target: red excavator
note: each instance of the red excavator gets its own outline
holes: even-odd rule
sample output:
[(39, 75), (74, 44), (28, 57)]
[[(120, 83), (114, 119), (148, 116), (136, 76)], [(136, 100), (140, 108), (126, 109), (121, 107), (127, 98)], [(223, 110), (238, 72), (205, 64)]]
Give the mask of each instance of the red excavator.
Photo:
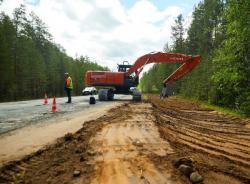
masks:
[(202, 57), (198, 55), (196, 56), (192, 56), (176, 53), (151, 52), (138, 58), (133, 65), (129, 65), (128, 62), (123, 62), (123, 64), (118, 65), (118, 72), (104, 71), (87, 71), (85, 75), (85, 82), (87, 86), (101, 86), (106, 88), (99, 90), (98, 96), (100, 101), (109, 100), (113, 100), (115, 94), (132, 94), (134, 99), (141, 99), (141, 94), (137, 91), (131, 92), (130, 87), (136, 87), (139, 83), (139, 75), (142, 70), (146, 64), (153, 63), (171, 63), (178, 62), (183, 64), (178, 68), (169, 76), (163, 81), (163, 85), (165, 88), (167, 84), (176, 80), (183, 76), (189, 72), (199, 64)]

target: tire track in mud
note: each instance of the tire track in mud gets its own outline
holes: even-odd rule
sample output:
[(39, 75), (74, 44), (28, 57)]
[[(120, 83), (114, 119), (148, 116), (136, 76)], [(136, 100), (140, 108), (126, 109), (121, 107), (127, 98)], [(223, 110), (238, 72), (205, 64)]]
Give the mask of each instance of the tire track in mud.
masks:
[(211, 120), (207, 121), (206, 119), (194, 120), (192, 116), (186, 118), (181, 116), (182, 113), (175, 114), (173, 115), (169, 114), (169, 111), (165, 111), (163, 108), (159, 108), (160, 112), (162, 113), (161, 117), (172, 120), (172, 123), (179, 122), (181, 122), (181, 124), (185, 124), (190, 127), (199, 129), (204, 131), (205, 132), (209, 131), (213, 133), (218, 132), (218, 133), (231, 134), (229, 135), (235, 134), (236, 136), (239, 135), (247, 135), (247, 137), (246, 139), (250, 140), (250, 136), (249, 138), (250, 133), (250, 129), (248, 129), (241, 125), (242, 124), (238, 125), (235, 123), (227, 123), (224, 119), (223, 121), (219, 121), (220, 123), (209, 121)]
[[(246, 147), (250, 147), (249, 143), (248, 138), (250, 138), (250, 132), (246, 135), (248, 136), (247, 139), (241, 139), (242, 142), (239, 142), (239, 137), (238, 137), (242, 131), (237, 131), (239, 132), (235, 135), (231, 132), (230, 131), (231, 127), (225, 127), (224, 126), (223, 131), (218, 131), (218, 128), (221, 129), (220, 124), (216, 125), (218, 126), (213, 126), (213, 128), (209, 127), (208, 128), (206, 123), (203, 123), (205, 121), (197, 121), (199, 122), (194, 121), (190, 121), (190, 119), (182, 119), (174, 118), (170, 116), (167, 116), (164, 112), (159, 116), (158, 116), (161, 120), (162, 121), (167, 122), (167, 124), (174, 126), (174, 125), (178, 125), (178, 128), (182, 128), (188, 131), (194, 132), (197, 134), (202, 135), (202, 137), (206, 137), (206, 135), (210, 137), (212, 136), (213, 138), (221, 141), (234, 143), (237, 145), (241, 145)], [(240, 128), (242, 129), (246, 129), (244, 126)], [(248, 132), (248, 130), (245, 130), (245, 132)], [(216, 135), (216, 137), (214, 136), (212, 135)], [(199, 125), (196, 124), (199, 123)], [(230, 135), (230, 137), (227, 136)]]
[[(211, 150), (211, 149), (218, 152), (225, 153), (225, 154), (230, 156), (234, 155), (238, 157), (237, 159), (237, 160), (241, 160), (239, 159), (238, 158), (243, 158), (242, 163), (244, 163), (248, 165), (250, 165), (250, 142), (241, 139), (242, 143), (238, 146), (237, 143), (231, 143), (231, 146), (228, 145), (229, 141), (227, 141), (227, 137), (224, 137), (224, 141), (223, 139), (224, 144), (221, 143), (222, 140), (214, 139), (211, 138), (213, 137), (204, 136), (205, 133), (201, 134), (201, 132), (199, 135), (199, 129), (202, 129), (201, 125), (197, 131), (197, 129), (195, 130), (189, 127), (189, 128), (194, 131), (192, 132), (185, 131), (190, 129), (183, 129), (182, 126), (186, 123), (181, 122), (177, 122), (175, 127), (170, 125), (168, 125), (168, 129), (174, 133), (172, 134), (178, 135), (178, 138), (189, 142), (197, 145), (197, 146), (206, 148), (206, 147)], [(238, 147), (241, 146), (241, 149), (235, 149), (235, 147)], [(214, 131), (218, 133), (215, 129)], [(181, 124), (181, 126), (177, 125)], [(197, 128), (197, 126), (194, 127)], [(186, 125), (187, 126), (190, 124)], [(239, 138), (238, 141), (239, 143)]]
[[(240, 157), (244, 158), (249, 161), (250, 161), (250, 146), (248, 142), (243, 143), (245, 142), (240, 143), (235, 141), (228, 140), (227, 142), (227, 137), (217, 137), (204, 133), (203, 134), (190, 128), (186, 128), (186, 127), (181, 125), (177, 127), (169, 125), (168, 124), (168, 128), (170, 131), (178, 133), (179, 137), (180, 138), (184, 140), (189, 140), (189, 138), (192, 142), (194, 139), (197, 143), (202, 143), (208, 147), (212, 147), (210, 148), (216, 150), (220, 150), (231, 155), (231, 152), (233, 152)], [(165, 120), (160, 120), (163, 121)], [(224, 148), (219, 148), (222, 147)]]
[[(202, 156), (207, 155), (213, 164), (210, 165), (205, 163), (200, 163), (207, 167), (211, 167), (211, 169), (229, 174), (241, 179), (245, 182), (250, 182), (250, 129), (246, 127), (247, 121), (232, 117), (228, 117), (221, 114), (216, 114), (211, 111), (207, 111), (197, 106), (191, 107), (187, 111), (187, 105), (185, 105), (185, 101), (177, 98), (172, 98), (161, 101), (152, 96), (151, 97), (151, 101), (155, 109), (154, 113), (162, 136), (170, 142), (172, 146), (180, 147), (184, 147), (189, 155)], [(216, 164), (213, 158), (217, 161), (220, 160), (221, 162)], [(170, 105), (173, 103), (175, 104), (174, 108)], [(180, 105), (178, 106), (180, 100)]]

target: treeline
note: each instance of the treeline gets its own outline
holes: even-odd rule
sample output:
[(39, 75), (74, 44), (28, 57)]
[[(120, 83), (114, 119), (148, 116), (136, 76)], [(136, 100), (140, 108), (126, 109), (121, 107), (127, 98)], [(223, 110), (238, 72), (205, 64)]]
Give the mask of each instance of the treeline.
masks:
[(69, 72), (73, 80), (74, 87), (73, 94), (79, 95), (84, 87), (84, 73), (88, 70), (104, 70), (104, 68), (94, 62), (91, 62), (88, 57), (80, 57), (76, 59), (69, 57), (61, 46), (52, 41), (52, 36), (48, 31), (46, 26), (39, 17), (32, 12), (28, 16), (24, 6), (22, 5), (13, 11), (13, 18), (11, 18), (2, 11), (0, 15), (0, 101), (8, 101), (38, 98), (42, 98), (45, 92), (47, 92), (49, 96), (55, 95), (60, 96), (64, 95), (64, 73)]
[[(195, 8), (192, 15), (192, 22), (188, 30), (186, 40), (184, 36), (183, 18), (180, 14), (175, 21), (175, 23), (172, 27), (172, 45), (168, 47), (168, 42), (164, 47), (164, 51), (169, 52), (182, 53), (190, 55), (202, 55), (202, 60), (199, 66), (189, 74), (185, 76), (181, 79), (175, 82), (174, 89), (176, 93), (206, 101), (217, 105), (231, 108), (241, 112), (249, 116), (250, 114), (250, 0), (202, 0)], [(160, 92), (163, 79), (165, 78), (178, 67), (178, 64), (169, 65), (159, 64), (155, 64), (148, 72), (144, 74), (141, 80), (140, 87), (143, 92)]]

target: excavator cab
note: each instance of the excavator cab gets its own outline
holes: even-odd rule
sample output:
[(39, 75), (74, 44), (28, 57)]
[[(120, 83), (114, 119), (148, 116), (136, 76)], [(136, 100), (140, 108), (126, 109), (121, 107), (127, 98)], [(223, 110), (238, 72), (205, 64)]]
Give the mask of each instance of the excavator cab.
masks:
[(129, 64), (128, 61), (123, 61), (123, 64), (118, 64), (118, 72), (127, 72), (129, 68), (131, 68), (132, 65)]
[[(116, 88), (116, 93), (128, 94), (130, 93), (129, 89), (131, 88), (129, 87), (134, 87), (138, 85), (139, 81), (138, 77), (136, 78), (135, 79), (133, 75), (128, 75), (130, 76), (125, 76), (124, 81), (124, 85), (122, 86), (118, 86), (114, 87)], [(126, 73), (132, 66), (133, 65), (130, 65), (128, 61), (123, 61), (123, 64), (118, 64), (118, 72), (122, 72)]]

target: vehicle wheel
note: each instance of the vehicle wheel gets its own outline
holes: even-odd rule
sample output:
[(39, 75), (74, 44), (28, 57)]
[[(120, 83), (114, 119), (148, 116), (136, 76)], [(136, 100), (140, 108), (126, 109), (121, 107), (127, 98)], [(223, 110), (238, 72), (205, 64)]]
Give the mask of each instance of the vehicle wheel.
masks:
[(114, 93), (113, 89), (101, 89), (100, 91), (99, 89), (98, 95), (99, 101), (109, 101), (110, 99), (110, 101), (114, 99)]
[(141, 93), (138, 91), (134, 91), (132, 97), (133, 101), (135, 101), (140, 102), (141, 100)]
[(111, 89), (109, 89), (108, 92), (108, 100), (112, 101), (114, 98), (114, 91)]
[(90, 97), (89, 102), (89, 104), (95, 104), (96, 103), (96, 99), (94, 97)]
[(99, 102), (100, 101), (106, 101), (108, 98), (108, 94), (107, 96), (108, 92), (108, 89), (100, 89), (98, 93)]

